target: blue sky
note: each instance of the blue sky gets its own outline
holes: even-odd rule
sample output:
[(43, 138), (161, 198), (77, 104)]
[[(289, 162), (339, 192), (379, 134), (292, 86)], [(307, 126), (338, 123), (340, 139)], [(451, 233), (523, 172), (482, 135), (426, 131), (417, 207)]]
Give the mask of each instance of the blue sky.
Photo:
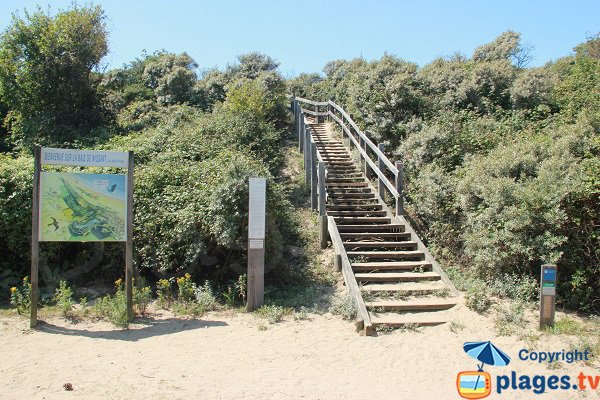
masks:
[[(223, 67), (235, 61), (237, 55), (251, 51), (263, 52), (278, 60), (283, 74), (289, 78), (302, 72), (320, 72), (327, 61), (343, 58), (348, 59), (361, 56), (369, 60), (380, 57), (387, 52), (423, 66), (435, 58), (459, 52), (470, 56), (476, 47), (492, 40), (505, 30), (510, 29), (521, 33), (523, 42), (532, 45), (534, 59), (529, 66), (538, 66), (571, 53), (573, 47), (600, 31), (600, 0), (579, 1), (530, 0), (476, 1), (382, 1), (327, 0), (283, 1), (254, 1), (132, 0), (103, 0), (94, 2), (103, 6), (106, 14), (111, 51), (104, 61), (107, 68), (119, 67), (140, 55), (144, 49), (149, 52), (162, 49), (178, 53), (186, 50), (202, 68)], [(33, 10), (38, 3), (45, 8), (50, 1), (13, 0), (0, 2), (0, 27), (3, 31), (10, 22), (10, 14), (17, 9)], [(68, 8), (71, 0), (53, 0), (51, 10)]]

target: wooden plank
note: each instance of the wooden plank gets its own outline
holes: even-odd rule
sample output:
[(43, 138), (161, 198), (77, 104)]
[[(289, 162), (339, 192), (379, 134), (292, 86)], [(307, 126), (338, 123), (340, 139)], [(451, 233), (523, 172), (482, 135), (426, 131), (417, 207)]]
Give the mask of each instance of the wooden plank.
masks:
[(445, 310), (453, 307), (458, 303), (451, 299), (429, 298), (419, 298), (421, 299), (407, 300), (383, 300), (368, 302), (364, 303), (366, 307), (386, 310), (405, 311)]
[(354, 269), (369, 270), (412, 270), (416, 268), (431, 269), (431, 263), (427, 261), (412, 260), (414, 261), (399, 261), (383, 262), (379, 261), (373, 262), (353, 262), (352, 265)]
[(355, 256), (357, 257), (362, 256), (370, 258), (380, 258), (384, 259), (395, 258), (403, 258), (408, 257), (412, 258), (414, 257), (423, 258), (423, 253), (417, 250), (413, 251), (347, 251), (348, 256)]
[(352, 270), (350, 262), (347, 256), (340, 238), (335, 222), (332, 217), (328, 217), (328, 222), (329, 232), (337, 252), (341, 256), (342, 274), (348, 290), (350, 294), (355, 300), (357, 308), (357, 315), (364, 323), (363, 327), (366, 334), (373, 334), (373, 330), (371, 321), (360, 291)]
[(372, 318), (372, 322), (374, 326), (385, 326), (394, 328), (398, 328), (409, 325), (412, 326), (432, 326), (444, 324), (451, 318), (449, 314), (446, 314), (452, 311), (434, 311), (432, 312), (410, 312), (401, 314), (393, 313), (373, 313), (375, 314)]
[(355, 277), (358, 282), (406, 282), (429, 281), (437, 281), (441, 279), (440, 275), (434, 272), (374, 272), (368, 273), (355, 273)]
[(318, 102), (304, 98), (300, 97), (296, 97), (296, 101), (308, 104), (315, 106), (313, 105), (327, 106), (328, 104), (328, 102)]
[(439, 279), (438, 281), (428, 282), (415, 282), (393, 283), (371, 283), (362, 286), (362, 291), (370, 293), (386, 292), (401, 293), (407, 295), (418, 293), (420, 294), (425, 293), (431, 294), (447, 288)]
[(41, 161), (41, 149), (39, 146), (35, 146), (34, 151), (34, 167), (33, 186), (32, 209), (32, 226), (31, 249), (31, 282), (30, 297), (30, 328), (35, 328), (37, 325), (38, 288), (39, 248), (39, 199), (40, 183)]
[(129, 153), (127, 177), (127, 223), (125, 261), (125, 285), (126, 293), (127, 315), (129, 321), (133, 320), (133, 247), (133, 209), (134, 201), (133, 197), (134, 177), (134, 152), (130, 151)]

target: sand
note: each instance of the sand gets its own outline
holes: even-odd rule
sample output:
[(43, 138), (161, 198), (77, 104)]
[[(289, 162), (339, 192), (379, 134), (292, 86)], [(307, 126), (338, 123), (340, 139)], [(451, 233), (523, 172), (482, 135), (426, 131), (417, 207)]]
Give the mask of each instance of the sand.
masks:
[[(552, 374), (576, 376), (579, 372), (600, 375), (600, 365), (564, 364), (558, 369), (550, 370), (547, 365), (517, 359), (518, 350), (529, 346), (515, 337), (496, 337), (492, 320), (460, 306), (454, 311), (453, 327), (465, 325), (454, 334), (449, 324), (412, 331), (399, 331), (374, 337), (364, 337), (354, 333), (352, 324), (332, 315), (309, 314), (309, 319), (296, 321), (291, 317), (279, 324), (271, 324), (253, 315), (231, 312), (213, 312), (197, 320), (177, 317), (167, 312), (157, 312), (147, 321), (122, 331), (103, 321), (73, 323), (57, 317), (46, 320), (35, 332), (27, 329), (28, 321), (21, 317), (5, 316), (0, 318), (0, 336), (2, 352), (0, 375), (0, 399), (121, 399), (134, 400), (177, 399), (459, 399), (455, 384), (457, 372), (476, 369), (476, 362), (463, 352), (462, 346), (465, 341), (491, 340), (513, 358), (508, 367), (486, 367), (495, 385), (494, 374)], [(494, 392), (487, 399), (599, 399), (600, 391), (550, 391), (539, 396), (530, 391), (507, 390), (501, 395)], [(568, 339), (545, 334), (535, 345), (537, 350), (558, 351), (568, 348)], [(74, 390), (66, 391), (62, 386), (69, 382)]]

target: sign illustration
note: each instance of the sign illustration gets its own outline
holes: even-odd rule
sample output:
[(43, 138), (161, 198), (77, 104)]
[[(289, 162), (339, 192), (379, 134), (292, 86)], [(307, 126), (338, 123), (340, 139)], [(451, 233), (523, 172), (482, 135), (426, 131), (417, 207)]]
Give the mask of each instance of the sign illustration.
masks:
[(72, 241), (76, 242), (99, 241), (126, 241), (127, 200), (126, 175), (106, 174), (81, 174), (52, 172), (41, 172), (40, 201), (40, 216), (39, 241)]

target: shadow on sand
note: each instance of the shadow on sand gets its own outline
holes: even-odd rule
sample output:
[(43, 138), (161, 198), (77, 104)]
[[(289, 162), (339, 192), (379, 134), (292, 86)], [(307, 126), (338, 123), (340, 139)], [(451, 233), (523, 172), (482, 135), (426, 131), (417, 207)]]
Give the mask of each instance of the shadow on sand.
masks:
[(95, 339), (118, 340), (135, 342), (141, 340), (152, 337), (167, 335), (189, 330), (203, 328), (228, 326), (226, 322), (218, 321), (189, 320), (173, 318), (163, 319), (154, 319), (146, 318), (136, 320), (136, 325), (143, 325), (139, 327), (136, 326), (121, 330), (95, 331), (84, 329), (77, 329), (60, 326), (45, 322), (40, 321), (36, 330), (44, 333), (74, 336), (80, 336)]

